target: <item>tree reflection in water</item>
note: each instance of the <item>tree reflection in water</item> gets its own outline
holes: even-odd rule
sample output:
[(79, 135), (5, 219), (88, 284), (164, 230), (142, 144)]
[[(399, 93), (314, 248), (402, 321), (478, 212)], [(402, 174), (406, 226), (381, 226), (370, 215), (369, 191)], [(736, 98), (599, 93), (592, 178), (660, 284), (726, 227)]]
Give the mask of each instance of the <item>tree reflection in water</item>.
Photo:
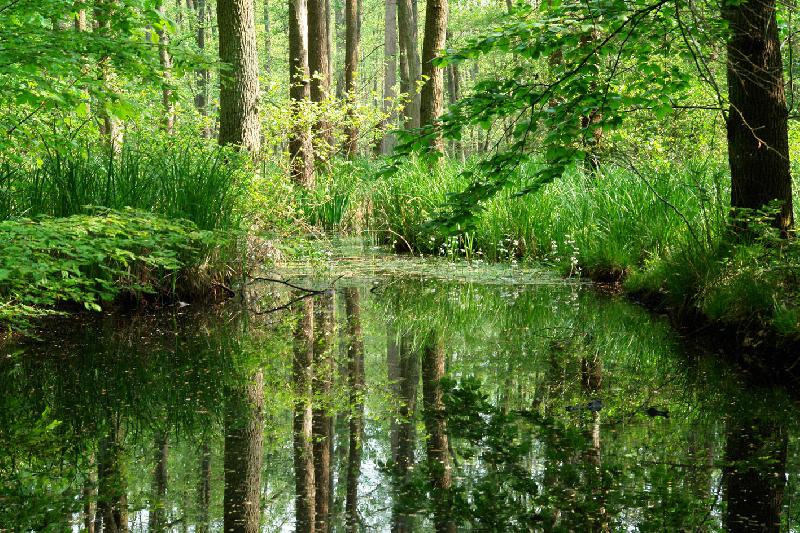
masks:
[[(512, 286), (395, 279), (370, 292), (361, 281), (298, 302), (283, 312), (255, 316), (233, 304), (204, 312), (177, 311), (164, 317), (110, 317), (98, 324), (52, 323), (41, 341), (23, 340), (5, 346), (0, 362), (0, 524), (10, 530), (163, 531), (427, 531), (609, 531), (622, 530), (778, 531), (796, 524), (797, 418), (791, 396), (781, 388), (751, 385), (718, 358), (685, 351), (666, 325), (632, 306), (571, 285)], [(279, 304), (293, 295), (278, 293)]]

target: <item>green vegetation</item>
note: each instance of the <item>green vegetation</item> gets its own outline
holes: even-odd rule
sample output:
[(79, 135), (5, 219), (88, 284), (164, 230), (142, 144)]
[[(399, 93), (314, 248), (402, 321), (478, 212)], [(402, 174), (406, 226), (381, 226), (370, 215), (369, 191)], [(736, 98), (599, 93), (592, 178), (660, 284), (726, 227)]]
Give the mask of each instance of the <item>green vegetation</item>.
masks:
[[(4, 253), (0, 255), (0, 320), (17, 327), (29, 325), (28, 319), (41, 315), (61, 302), (74, 302), (88, 309), (101, 311), (101, 304), (111, 302), (123, 293), (139, 298), (148, 293), (173, 294), (199, 283), (208, 273), (197, 270), (214, 241), (212, 232), (199, 230), (192, 222), (178, 220), (172, 221), (151, 214), (133, 210), (115, 211), (103, 209), (94, 209), (94, 214), (55, 218), (43, 216), (32, 219), (17, 219), (0, 222), (0, 237), (4, 246)], [(179, 283), (179, 276), (190, 276), (192, 280)], [(199, 291), (209, 287), (197, 287)]]

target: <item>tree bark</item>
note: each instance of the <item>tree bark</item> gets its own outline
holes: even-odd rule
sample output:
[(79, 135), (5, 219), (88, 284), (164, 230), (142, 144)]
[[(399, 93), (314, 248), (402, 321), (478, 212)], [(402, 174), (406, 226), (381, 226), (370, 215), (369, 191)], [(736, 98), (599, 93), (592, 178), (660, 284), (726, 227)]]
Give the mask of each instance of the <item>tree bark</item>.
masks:
[(417, 92), (417, 83), (420, 77), (420, 61), (418, 49), (418, 39), (416, 9), (413, 0), (397, 0), (397, 19), (400, 66), (400, 90), (408, 99), (403, 112), (405, 119), (405, 128), (415, 128), (420, 126), (420, 98)]
[(314, 301), (306, 298), (300, 305), (298, 321), (294, 334), (293, 380), (294, 386), (293, 443), (296, 496), (295, 503), (295, 529), (297, 533), (315, 533), (315, 471), (312, 432), (313, 423), (311, 398), (314, 349)]
[(224, 459), (224, 532), (233, 531), (245, 533), (255, 533), (259, 531), (261, 514), (260, 489), (263, 449), (264, 393), (263, 371), (258, 370), (241, 386), (226, 389), (224, 424), (225, 436)]
[[(448, 12), (448, 0), (428, 0), (426, 6), (426, 14), (422, 61), (422, 76), (427, 79), (421, 90), (420, 115), (420, 126), (433, 126), (437, 124), (442, 113), (443, 107), (443, 72), (441, 68), (434, 66), (433, 61), (445, 48)], [(437, 133), (432, 143), (433, 148), (439, 151), (443, 151), (441, 134)]]
[[(295, 117), (302, 117), (310, 97), (308, 39), (307, 0), (289, 0), (289, 62), (290, 98), (294, 111)], [(293, 181), (304, 188), (313, 188), (314, 182), (313, 160), (310, 133), (304, 120), (297, 120), (289, 140), (290, 174)]]
[(776, 14), (776, 0), (748, 0), (741, 2), (724, 2), (721, 14), (728, 24), (731, 32), (727, 46), (727, 75), (730, 106), (727, 121), (728, 153), (731, 172), (731, 204), (733, 208), (759, 209), (773, 201), (780, 203), (780, 213), (774, 218), (774, 225), (785, 234), (793, 225), (792, 195), (788, 141), (788, 115), (784, 93), (783, 70)]
[(268, 74), (271, 70), (271, 43), (272, 45), (271, 36), (271, 23), (269, 9), (269, 0), (263, 0), (263, 11), (264, 33), (264, 72)]
[[(396, 126), (395, 102), (396, 98), (395, 88), (397, 84), (397, 0), (385, 0), (384, 60), (383, 112), (386, 116), (383, 126), (392, 129)], [(392, 152), (396, 144), (395, 134), (388, 130), (384, 135), (380, 147), (380, 154), (387, 155)]]
[(457, 531), (452, 514), (452, 478), (443, 391), (441, 381), (445, 373), (445, 364), (444, 347), (441, 338), (437, 332), (432, 332), (423, 349), (422, 370), (423, 400), (423, 408), (426, 431), (428, 435), (426, 443), (427, 460), (432, 490), (432, 497), (434, 508), (434, 520), (436, 533), (449, 533)]
[[(118, 153), (122, 147), (122, 130), (120, 122), (108, 109), (107, 102), (103, 102), (100, 111), (102, 121), (100, 127), (101, 134), (105, 136), (112, 154)], [(96, 0), (95, 5), (95, 32), (109, 39), (113, 38), (110, 29), (110, 22), (114, 14), (116, 2), (115, 0)], [(110, 83), (113, 73), (110, 63), (111, 59), (108, 54), (100, 58), (100, 78), (104, 84)]]
[[(317, 103), (322, 103), (327, 99), (330, 89), (330, 68), (329, 61), (330, 57), (329, 44), (330, 44), (327, 0), (308, 0), (308, 28), (309, 36), (308, 43), (309, 71), (311, 76), (310, 91), (310, 101)], [(314, 127), (320, 139), (320, 150), (315, 151), (317, 163), (322, 163), (323, 158), (327, 156), (330, 144), (330, 127), (323, 115)]]
[[(170, 135), (174, 134), (175, 114), (175, 107), (172, 98), (172, 89), (170, 83), (172, 76), (171, 72), (173, 65), (172, 55), (169, 52), (169, 35), (163, 26), (159, 26), (156, 30), (159, 40), (158, 45), (159, 53), (159, 57), (162, 73), (162, 103), (165, 113), (163, 125), (165, 131)], [(162, 2), (159, 2), (157, 9), (162, 18), (166, 18), (166, 10)]]
[[(204, 67), (197, 71), (197, 92), (194, 100), (196, 108), (201, 116), (202, 123), (201, 130), (201, 134), (203, 138), (211, 138), (211, 129), (208, 120), (208, 98), (210, 74), (209, 70)], [(206, 0), (197, 0), (195, 5), (196, 9), (197, 26), (196, 35), (196, 44), (201, 53), (205, 52), (206, 44), (206, 25), (208, 21), (207, 13)]]
[(358, 502), (358, 484), (360, 475), (364, 417), (364, 407), (363, 396), (365, 384), (364, 367), (364, 350), (361, 321), (360, 304), (358, 289), (354, 288), (346, 288), (344, 292), (346, 314), (347, 318), (348, 358), (348, 383), (350, 392), (349, 449), (347, 467), (347, 484), (345, 510), (346, 518), (346, 532), (355, 533), (359, 530)]
[(331, 530), (330, 511), (331, 455), (331, 445), (333, 424), (330, 403), (335, 363), (333, 355), (333, 309), (334, 301), (332, 291), (322, 296), (315, 306), (314, 327), (314, 377), (312, 383), (313, 397), (318, 403), (313, 407), (312, 433), (314, 464), (315, 504), (315, 533), (326, 533)]
[(348, 111), (349, 123), (347, 127), (345, 151), (348, 158), (352, 159), (356, 155), (357, 147), (358, 130), (354, 123), (355, 117), (354, 109), (356, 102), (356, 79), (358, 66), (360, 37), (359, 6), (359, 0), (346, 0), (345, 8), (346, 30), (345, 75), (345, 91), (348, 102)]
[(258, 108), (259, 99), (258, 58), (253, 0), (217, 0), (217, 15), (219, 31), (219, 59), (229, 69), (220, 73), (220, 127), (218, 141), (220, 145), (237, 145), (253, 153), (258, 153), (260, 146), (260, 126)]

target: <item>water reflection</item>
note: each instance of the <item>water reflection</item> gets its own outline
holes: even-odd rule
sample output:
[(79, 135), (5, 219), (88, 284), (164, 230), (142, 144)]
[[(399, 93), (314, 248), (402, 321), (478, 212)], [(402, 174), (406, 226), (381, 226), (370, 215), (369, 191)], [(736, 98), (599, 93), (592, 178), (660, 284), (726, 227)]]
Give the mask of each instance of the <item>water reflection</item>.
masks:
[(393, 279), (376, 286), (355, 282), (315, 296), (276, 293), (273, 307), (297, 300), (281, 312), (259, 315), (234, 304), (204, 312), (177, 311), (161, 317), (113, 317), (98, 324), (52, 323), (39, 340), (4, 347), (0, 370), (0, 529), (15, 531), (348, 531), (609, 531), (624, 530), (777, 531), (795, 528), (798, 456), (795, 405), (783, 390), (746, 384), (741, 375), (712, 357), (684, 354), (668, 327), (634, 307), (570, 285), (514, 287)]

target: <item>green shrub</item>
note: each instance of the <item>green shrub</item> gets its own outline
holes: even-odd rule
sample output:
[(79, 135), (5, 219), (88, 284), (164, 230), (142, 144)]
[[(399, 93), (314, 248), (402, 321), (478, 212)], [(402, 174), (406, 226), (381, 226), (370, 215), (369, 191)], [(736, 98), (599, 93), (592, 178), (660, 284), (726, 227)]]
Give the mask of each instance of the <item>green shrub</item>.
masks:
[(0, 222), (0, 241), (3, 245), (0, 261), (0, 322), (15, 326), (25, 325), (29, 318), (52, 312), (60, 303), (80, 304), (87, 309), (99, 310), (102, 302), (112, 301), (124, 292), (136, 295), (155, 292), (168, 293), (175, 290), (177, 277), (182, 269), (199, 264), (214, 236), (211, 232), (200, 230), (192, 223), (184, 220), (172, 220), (130, 209), (120, 211), (98, 210), (92, 215), (76, 215), (60, 218), (42, 216), (32, 219), (19, 219)]

